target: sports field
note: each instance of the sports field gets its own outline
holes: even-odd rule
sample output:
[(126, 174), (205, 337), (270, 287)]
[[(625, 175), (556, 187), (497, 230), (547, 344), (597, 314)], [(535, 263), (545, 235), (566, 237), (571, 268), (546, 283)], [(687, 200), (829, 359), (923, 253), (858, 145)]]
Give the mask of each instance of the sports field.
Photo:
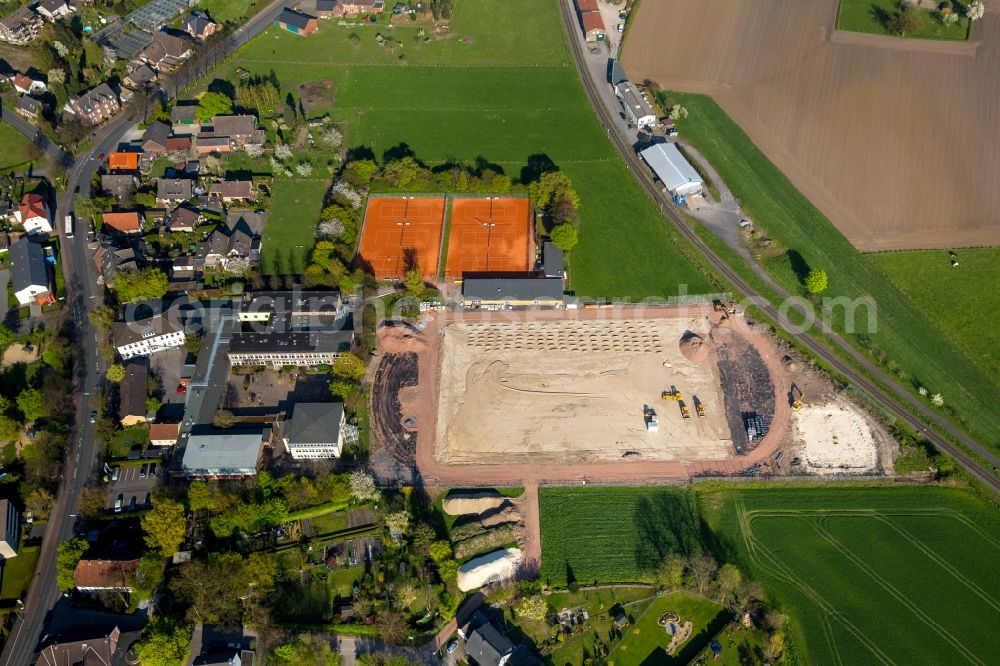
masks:
[(531, 201), (526, 198), (454, 198), (451, 203), (451, 217), (445, 277), (457, 278), (467, 273), (496, 272), (526, 272), (534, 267), (534, 252)]
[[(471, 163), (481, 156), (517, 180), (527, 163), (553, 164), (571, 176), (581, 198), (581, 239), (570, 260), (570, 288), (580, 295), (635, 298), (676, 295), (681, 283), (689, 294), (715, 292), (715, 287), (681, 252), (672, 231), (665, 230), (659, 210), (647, 199), (617, 156), (585, 98), (563, 36), (556, 0), (457, 0), (450, 32), (442, 38), (419, 39), (416, 28), (376, 26), (339, 27), (332, 21), (323, 21), (319, 31), (306, 39), (271, 27), (245, 47), (215, 75), (236, 82), (236, 66), (264, 76), (273, 69), (286, 92), (298, 95), (298, 85), (314, 81), (333, 81), (334, 95), (328, 110), (344, 127), (347, 146), (369, 146), (380, 160), (387, 150), (404, 143), (425, 163), (435, 165), (454, 160)], [(375, 45), (377, 31), (402, 43), (395, 51)]]
[(1000, 523), (996, 511), (962, 490), (943, 488), (888, 488), (826, 489), (815, 488), (727, 491), (703, 494), (701, 503), (710, 524), (733, 550), (735, 556), (778, 600), (793, 619), (803, 663), (908, 663), (987, 664), (1000, 649), (1000, 637), (991, 618), (1000, 617), (1000, 579), (994, 573), (1000, 558)]
[(362, 266), (366, 266), (378, 280), (402, 279), (411, 268), (418, 267), (425, 279), (436, 279), (444, 223), (445, 197), (391, 197), (371, 196), (368, 201), (362, 231), (358, 257)]

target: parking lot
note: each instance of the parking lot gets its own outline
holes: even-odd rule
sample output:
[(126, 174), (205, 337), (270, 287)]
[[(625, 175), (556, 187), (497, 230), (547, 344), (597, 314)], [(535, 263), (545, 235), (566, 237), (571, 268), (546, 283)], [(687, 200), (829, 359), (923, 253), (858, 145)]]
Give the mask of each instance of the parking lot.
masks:
[[(151, 494), (162, 471), (160, 461), (155, 461), (136, 466), (117, 467), (118, 479), (110, 482), (108, 486), (108, 510), (112, 512), (124, 512), (143, 509), (151, 505)], [(121, 506), (119, 511), (115, 511), (119, 498), (121, 499)], [(155, 469), (151, 475), (150, 470), (155, 464)]]

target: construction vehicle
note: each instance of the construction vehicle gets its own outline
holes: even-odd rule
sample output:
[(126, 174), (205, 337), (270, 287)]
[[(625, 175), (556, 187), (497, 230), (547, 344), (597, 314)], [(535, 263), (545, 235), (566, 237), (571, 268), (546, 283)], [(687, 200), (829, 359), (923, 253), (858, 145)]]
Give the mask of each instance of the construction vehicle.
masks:
[(690, 411), (683, 400), (678, 400), (678, 402), (681, 413), (683, 419), (690, 419), (691, 417)]
[(661, 394), (661, 398), (664, 400), (670, 400), (679, 401), (683, 399), (684, 397), (683, 393), (679, 391), (676, 387), (672, 385), (669, 391), (663, 391)]
[(793, 383), (790, 388), (789, 397), (790, 397), (791, 407), (795, 412), (801, 409), (805, 395), (797, 385)]
[(703, 418), (707, 415), (703, 404), (696, 395), (693, 399), (695, 410), (699, 418)]
[(713, 309), (718, 312), (721, 312), (728, 315), (734, 314), (736, 313), (736, 309), (732, 301), (728, 305), (724, 303), (718, 299), (714, 299), (713, 302)]

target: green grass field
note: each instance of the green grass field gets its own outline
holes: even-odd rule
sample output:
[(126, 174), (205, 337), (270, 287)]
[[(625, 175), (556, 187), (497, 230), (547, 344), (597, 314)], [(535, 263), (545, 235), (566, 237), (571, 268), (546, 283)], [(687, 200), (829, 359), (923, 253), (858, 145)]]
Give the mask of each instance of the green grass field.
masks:
[[(876, 360), (893, 369), (901, 382), (915, 390), (921, 386), (944, 397), (944, 411), (967, 428), (980, 442), (1000, 450), (995, 434), (1000, 427), (1000, 416), (991, 397), (1000, 394), (1000, 382), (987, 363), (978, 362), (982, 352), (968, 345), (975, 332), (955, 336), (952, 331), (956, 316), (940, 312), (936, 318), (894, 285), (878, 256), (860, 253), (791, 183), (710, 98), (699, 95), (671, 93), (671, 97), (689, 109), (690, 117), (677, 122), (682, 135), (710, 160), (744, 208), (776, 244), (760, 257), (766, 269), (793, 294), (805, 294), (799, 276), (801, 264), (825, 269), (829, 276), (829, 288), (824, 296), (854, 299), (869, 295), (877, 306), (870, 314), (867, 307), (855, 308), (854, 325), (850, 326), (843, 306), (832, 309), (833, 327)], [(958, 291), (969, 282), (958, 269), (949, 276), (937, 273), (941, 284), (934, 287), (935, 292)], [(978, 309), (984, 316), (1000, 304), (1000, 291), (983, 289)], [(997, 269), (996, 254), (985, 253), (973, 268), (982, 275)], [(912, 293), (924, 275), (898, 276)], [(736, 265), (737, 269), (749, 274), (749, 268)], [(802, 258), (799, 262), (791, 260), (796, 253)]]
[(308, 253), (315, 243), (315, 231), (329, 183), (321, 179), (294, 179), (283, 178), (274, 180), (271, 206), (262, 244), (262, 273), (267, 274), (300, 274), (304, 269)]
[(558, 588), (573, 582), (583, 585), (620, 582), (648, 582), (666, 554), (697, 552), (701, 546), (699, 528), (689, 492), (671, 488), (598, 487), (594, 488), (540, 488), (540, 507), (542, 558), (541, 579)]
[[(324, 20), (318, 32), (306, 39), (271, 28), (241, 50), (216, 76), (236, 81), (235, 70), (239, 66), (259, 75), (274, 70), (285, 91), (298, 95), (299, 84), (328, 80), (334, 85), (333, 103), (313, 109), (313, 115), (329, 112), (344, 128), (348, 146), (369, 147), (379, 160), (391, 148), (404, 144), (429, 166), (451, 161), (470, 163), (481, 157), (517, 179), (529, 160), (553, 163), (570, 175), (581, 197), (581, 242), (570, 259), (571, 288), (581, 296), (638, 298), (676, 295), (682, 283), (687, 293), (715, 292), (711, 282), (677, 248), (677, 237), (664, 229), (660, 212), (643, 194), (621, 162), (586, 99), (565, 43), (555, 0), (458, 0), (448, 36), (425, 43), (415, 27), (361, 26), (345, 28)], [(282, 196), (275, 192), (272, 220), (266, 233), (279, 254), (304, 241), (317, 217), (298, 213), (293, 221), (280, 211)], [(393, 51), (375, 45), (376, 31), (403, 44)], [(291, 220), (280, 230), (271, 229), (280, 219)]]
[(36, 152), (32, 143), (22, 134), (6, 123), (1, 123), (0, 128), (0, 143), (4, 148), (4, 154), (0, 159), (0, 171), (4, 171), (27, 164), (35, 157)]
[(984, 619), (1000, 614), (1000, 580), (993, 574), (1000, 557), (1000, 523), (996, 511), (962, 490), (943, 488), (881, 488), (835, 489), (804, 488), (800, 489), (729, 491), (703, 495), (708, 521), (732, 549), (734, 558), (760, 580), (792, 619), (803, 663), (874, 663), (882, 659), (897, 663), (985, 663), (1000, 647), (1000, 637)]
[(23, 591), (27, 588), (39, 556), (40, 550), (36, 545), (31, 547), (21, 547), (16, 558), (4, 562), (2, 574), (2, 589), (0, 589), (0, 601), (10, 601), (18, 599)]
[[(887, 27), (886, 20), (899, 6), (898, 0), (840, 0), (836, 27), (841, 30), (898, 36), (898, 34)], [(945, 25), (927, 11), (919, 10), (914, 12), (916, 19), (916, 29), (905, 34), (905, 38), (939, 39), (950, 40), (967, 40), (969, 35), (968, 21), (964, 18), (954, 25)]]
[(261, 0), (202, 0), (197, 4), (197, 9), (207, 11), (214, 20), (220, 23), (225, 23), (231, 21), (237, 21), (247, 16), (257, 12), (268, 3)]

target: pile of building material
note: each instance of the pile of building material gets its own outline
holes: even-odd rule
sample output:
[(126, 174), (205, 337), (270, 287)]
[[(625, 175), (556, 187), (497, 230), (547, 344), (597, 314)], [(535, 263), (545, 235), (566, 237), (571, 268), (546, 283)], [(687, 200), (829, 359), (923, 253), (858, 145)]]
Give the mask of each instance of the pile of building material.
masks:
[(523, 552), (517, 548), (507, 548), (509, 549), (498, 550), (478, 558), (473, 559), (459, 567), (457, 578), (457, 583), (460, 590), (464, 592), (479, 588), (488, 584), (512, 579), (516, 574), (523, 560)]
[(456, 516), (468, 514), (478, 514), (499, 508), (506, 502), (506, 498), (498, 492), (492, 490), (475, 492), (451, 493), (442, 501), (442, 509), (449, 515)]

